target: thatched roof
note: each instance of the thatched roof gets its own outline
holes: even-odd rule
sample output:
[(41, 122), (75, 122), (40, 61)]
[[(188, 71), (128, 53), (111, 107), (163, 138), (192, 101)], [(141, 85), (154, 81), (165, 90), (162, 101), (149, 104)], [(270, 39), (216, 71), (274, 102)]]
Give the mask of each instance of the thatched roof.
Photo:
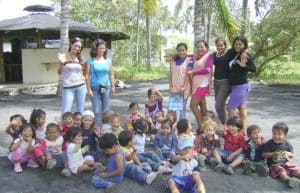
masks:
[[(59, 31), (60, 29), (60, 18), (56, 16), (51, 15), (44, 13), (34, 13), (29, 15), (0, 21), (0, 32), (11, 31), (19, 31), (31, 29), (37, 29), (45, 31)], [(109, 35), (111, 36), (111, 40), (115, 40), (128, 39), (130, 38), (126, 34), (109, 29), (103, 28), (99, 28), (91, 24), (83, 23), (69, 19), (69, 31), (72, 32), (81, 32), (97, 34), (102, 35)]]

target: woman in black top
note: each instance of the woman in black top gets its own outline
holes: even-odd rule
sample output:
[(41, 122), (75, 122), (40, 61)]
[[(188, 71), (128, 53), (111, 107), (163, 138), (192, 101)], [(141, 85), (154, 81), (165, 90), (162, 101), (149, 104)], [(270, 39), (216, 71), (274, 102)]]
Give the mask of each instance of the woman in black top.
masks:
[(215, 109), (217, 113), (219, 119), (223, 125), (225, 125), (227, 120), (227, 115), (225, 107), (226, 101), (230, 93), (229, 76), (229, 63), (234, 57), (232, 49), (227, 50), (227, 44), (225, 39), (223, 38), (217, 38), (215, 41), (217, 52), (213, 53), (214, 61), (214, 82), (215, 104)]
[(241, 60), (241, 53), (248, 49), (248, 43), (246, 38), (241, 36), (237, 36), (234, 40), (232, 46), (235, 57), (229, 62), (229, 83), (231, 87), (231, 94), (227, 106), (230, 117), (236, 116), (236, 109), (238, 109), (240, 118), (242, 120), (243, 126), (242, 132), (245, 134), (245, 130), (247, 125), (247, 118), (246, 99), (248, 94), (250, 90), (250, 86), (247, 79), (248, 75), (248, 72), (255, 72), (256, 68), (251, 57), (248, 54), (248, 58), (246, 61), (243, 57)]

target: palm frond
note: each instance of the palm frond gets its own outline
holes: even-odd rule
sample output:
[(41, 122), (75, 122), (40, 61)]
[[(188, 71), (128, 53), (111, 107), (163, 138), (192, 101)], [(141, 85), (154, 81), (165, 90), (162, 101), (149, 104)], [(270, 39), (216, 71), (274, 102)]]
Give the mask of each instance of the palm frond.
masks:
[(156, 11), (157, 7), (157, 0), (143, 0), (143, 9), (146, 15), (151, 16), (149, 15), (154, 15)]
[(232, 41), (234, 37), (237, 33), (240, 28), (241, 24), (237, 21), (232, 18), (229, 11), (227, 6), (226, 5), (224, 0), (213, 0), (210, 2), (214, 3), (214, 4), (213, 8), (215, 9), (214, 13), (216, 14), (216, 19), (219, 24), (220, 24), (222, 29), (224, 29), (225, 32), (229, 40)]
[(175, 6), (174, 11), (174, 15), (173, 13), (174, 17), (178, 17), (180, 11), (182, 10), (183, 0), (178, 0), (177, 4)]

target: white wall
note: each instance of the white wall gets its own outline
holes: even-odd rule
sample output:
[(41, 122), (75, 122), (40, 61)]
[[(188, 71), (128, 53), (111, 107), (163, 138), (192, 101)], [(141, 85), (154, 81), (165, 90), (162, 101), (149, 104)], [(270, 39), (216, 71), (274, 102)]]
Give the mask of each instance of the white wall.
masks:
[[(59, 65), (57, 57), (58, 51), (58, 49), (22, 49), (22, 57), (23, 79), (23, 83), (57, 83), (58, 78), (57, 69)], [(83, 56), (85, 57), (89, 55), (90, 48), (85, 48), (83, 51)]]

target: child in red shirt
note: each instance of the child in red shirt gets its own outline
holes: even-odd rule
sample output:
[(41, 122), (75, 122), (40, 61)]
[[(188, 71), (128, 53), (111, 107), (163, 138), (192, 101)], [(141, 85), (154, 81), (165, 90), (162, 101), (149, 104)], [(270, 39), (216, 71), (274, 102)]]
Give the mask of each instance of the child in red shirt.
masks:
[[(218, 164), (215, 169), (218, 172), (224, 171), (225, 172), (232, 175), (233, 173), (233, 168), (241, 164), (245, 157), (243, 153), (242, 154), (243, 150), (246, 146), (245, 140), (243, 134), (238, 131), (242, 129), (242, 124), (241, 120), (237, 117), (233, 117), (228, 119), (227, 124), (227, 129), (226, 131), (222, 131), (222, 133), (224, 140), (224, 149), (222, 150), (215, 150), (214, 152), (214, 156), (218, 162)], [(222, 160), (223, 159), (229, 165), (225, 165)]]

